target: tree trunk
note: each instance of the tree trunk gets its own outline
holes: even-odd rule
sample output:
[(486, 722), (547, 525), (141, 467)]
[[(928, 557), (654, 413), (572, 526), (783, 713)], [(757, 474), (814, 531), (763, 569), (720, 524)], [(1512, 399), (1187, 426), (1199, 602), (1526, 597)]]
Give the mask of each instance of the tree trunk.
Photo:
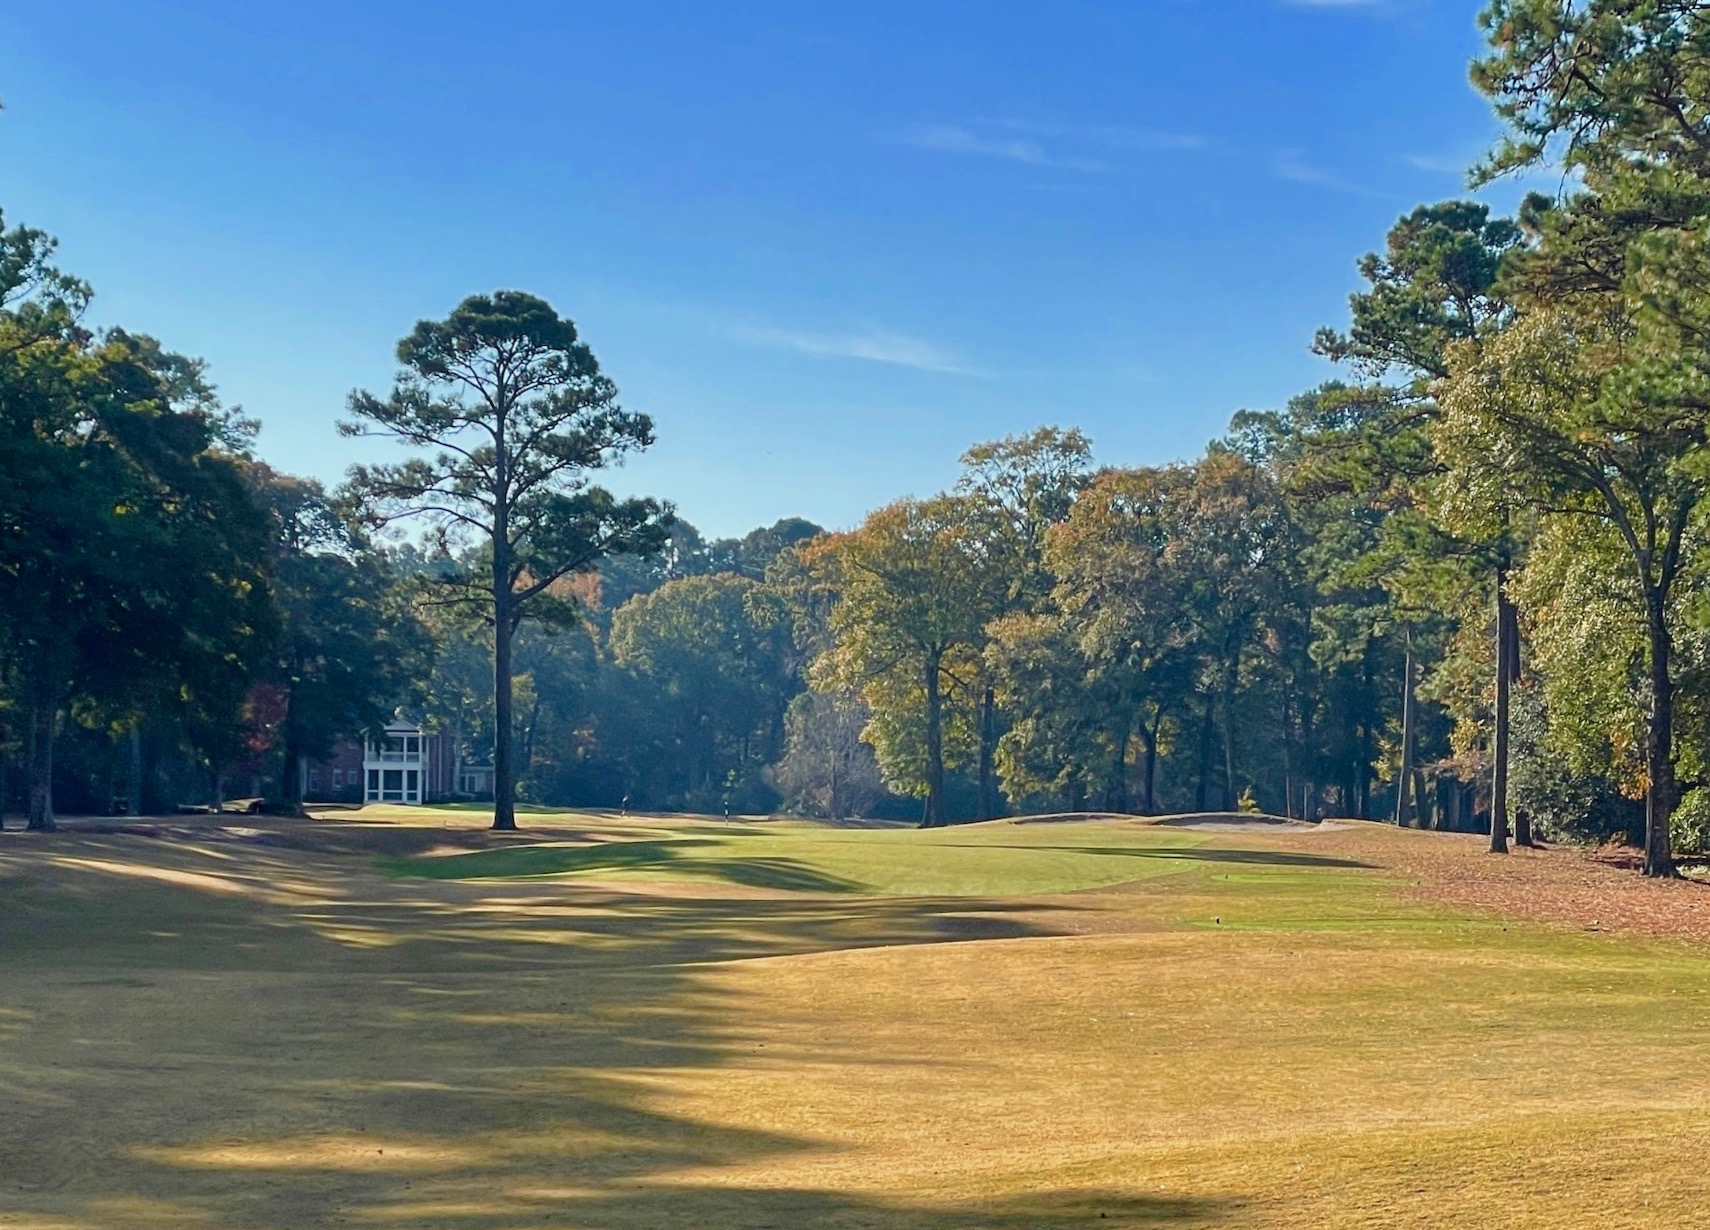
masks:
[(303, 736), (295, 712), (295, 697), (288, 695), (285, 716), (282, 726), (282, 763), (279, 798), (294, 816), (303, 813), (303, 774), (306, 758)]
[(1397, 827), (1409, 827), (1414, 821), (1414, 801), (1412, 797), (1413, 777), (1414, 743), (1416, 737), (1415, 698), (1415, 682), (1416, 666), (1409, 633), (1404, 665), (1402, 716), (1401, 760), (1397, 780), (1397, 794), (1394, 820)]
[(1644, 874), (1651, 877), (1667, 877), (1675, 874), (1671, 845), (1670, 822), (1678, 794), (1672, 740), (1674, 682), (1672, 678), (1672, 636), (1666, 620), (1666, 597), (1653, 587), (1647, 594), (1651, 703), (1648, 717), (1647, 764), (1649, 783), (1646, 798), (1646, 837)]
[(1234, 763), (1233, 715), (1234, 686), (1232, 682), (1226, 687), (1223, 700), (1223, 811), (1230, 812), (1236, 809)]
[(495, 426), (492, 494), (491, 583), (494, 625), (494, 813), (493, 830), (516, 831), (515, 806), (516, 774), (513, 756), (513, 699), (512, 676), (513, 640), (518, 622), (514, 608), (517, 601), (513, 588), (513, 548), (509, 528), (512, 495), (511, 452), (506, 438), (510, 398), (503, 375), (494, 400), (500, 408)]
[(1508, 853), (1508, 766), (1511, 669), (1509, 662), (1509, 640), (1507, 632), (1510, 621), (1510, 602), (1505, 593), (1505, 569), (1499, 569), (1497, 576), (1497, 597), (1496, 678), (1493, 744), (1493, 766), (1489, 850), (1496, 853)]
[[(1370, 818), (1371, 809), (1371, 792), (1374, 756), (1373, 735), (1375, 705), (1368, 705), (1366, 712), (1359, 722), (1359, 761), (1356, 767), (1356, 812), (1360, 819)], [(1371, 640), (1368, 636), (1362, 656), (1362, 695), (1370, 700), (1373, 692), (1373, 656)]]
[[(1506, 605), (1506, 623), (1503, 630), (1506, 638), (1506, 660), (1511, 688), (1519, 683), (1521, 678), (1521, 639), (1517, 605), (1510, 600)], [(1514, 844), (1522, 847), (1535, 848), (1530, 812), (1526, 808), (1517, 807), (1512, 810)]]
[(840, 798), (840, 772), (842, 763), (844, 736), (842, 716), (834, 701), (832, 714), (831, 733), (828, 748), (828, 777), (827, 810), (831, 820), (843, 819)]
[(1112, 760), (1106, 794), (1105, 809), (1110, 812), (1125, 813), (1128, 807), (1127, 792), (1127, 757), (1131, 734), (1125, 729), (1119, 734)]
[(1533, 836), (1530, 811), (1526, 807), (1518, 806), (1513, 809), (1514, 837), (1514, 844), (1521, 847), (1530, 848), (1536, 848), (1537, 844)]
[(133, 726), (128, 735), (127, 796), (127, 813), (132, 817), (140, 816), (143, 811), (142, 801), (143, 789), (143, 762), (140, 726)]
[(995, 819), (1001, 810), (997, 792), (994, 760), (996, 738), (995, 691), (987, 686), (982, 693), (980, 721), (979, 780), (980, 819)]
[(944, 776), (942, 746), (942, 723), (940, 685), (940, 668), (941, 654), (937, 651), (928, 654), (923, 674), (927, 710), (926, 719), (926, 777), (927, 795), (922, 827), (938, 827), (945, 823), (943, 801)]
[(303, 780), (306, 758), (298, 749), (297, 741), (293, 739), (287, 741), (282, 765), (279, 798), (292, 815), (301, 815), (304, 808)]
[(505, 587), (502, 594), (495, 590), (494, 687), (494, 830), (516, 831), (515, 804), (516, 775), (513, 754), (513, 724), (512, 645), (514, 626), (510, 603), (508, 568), (502, 577), (497, 561), (494, 568), (494, 585)]
[[(518, 758), (524, 774), (531, 773), (533, 766), (535, 749), (542, 704), (541, 698), (537, 692), (531, 705), (528, 718), (525, 724), (521, 753)], [(746, 748), (743, 755), (746, 764)]]
[(56, 826), (53, 802), (53, 748), (55, 731), (56, 707), (44, 697), (39, 696), (31, 712), (29, 784), (29, 795), (27, 813), (27, 829), (34, 831), (53, 831)]
[(1142, 721), (1140, 728), (1145, 750), (1142, 784), (1142, 809), (1144, 814), (1151, 815), (1156, 814), (1155, 791), (1155, 777), (1158, 737), (1163, 715), (1160, 707), (1150, 726)]
[(1198, 756), (1199, 760), (1195, 795), (1195, 810), (1202, 813), (1206, 810), (1208, 795), (1208, 782), (1210, 770), (1211, 748), (1214, 736), (1214, 706), (1212, 694), (1206, 692), (1204, 710), (1200, 734)]
[(225, 775), (223, 771), (215, 771), (213, 775), (212, 792), (212, 809), (215, 814), (223, 813)]

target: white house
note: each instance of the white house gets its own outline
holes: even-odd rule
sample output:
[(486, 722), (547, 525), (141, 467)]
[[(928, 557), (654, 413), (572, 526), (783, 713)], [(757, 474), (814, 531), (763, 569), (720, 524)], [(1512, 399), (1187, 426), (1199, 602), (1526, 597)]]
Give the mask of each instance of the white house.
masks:
[(363, 749), (364, 801), (410, 804), (441, 801), (458, 794), (479, 797), (492, 791), (491, 767), (466, 764), (459, 758), (456, 739), (444, 733), (426, 731), (419, 725), (399, 718), (365, 740)]
[(460, 756), (461, 738), (452, 732), (431, 732), (401, 716), (359, 742), (340, 740), (326, 759), (303, 765), (303, 798), (314, 802), (420, 804), (441, 802), (459, 798), (492, 798), (493, 770), (489, 765), (465, 762)]

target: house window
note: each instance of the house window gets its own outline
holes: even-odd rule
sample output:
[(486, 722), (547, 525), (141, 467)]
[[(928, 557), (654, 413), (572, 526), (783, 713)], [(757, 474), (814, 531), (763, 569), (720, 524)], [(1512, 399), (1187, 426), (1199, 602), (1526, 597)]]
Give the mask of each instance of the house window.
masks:
[(380, 780), (381, 776), (380, 770), (368, 770), (367, 797), (370, 801), (378, 800), (381, 788)]
[(420, 775), (418, 770), (409, 770), (406, 775), (406, 801), (413, 802), (420, 802), (419, 779)]
[(331, 771), (332, 785), (335, 789), (343, 786), (344, 782), (344, 770), (336, 768)]

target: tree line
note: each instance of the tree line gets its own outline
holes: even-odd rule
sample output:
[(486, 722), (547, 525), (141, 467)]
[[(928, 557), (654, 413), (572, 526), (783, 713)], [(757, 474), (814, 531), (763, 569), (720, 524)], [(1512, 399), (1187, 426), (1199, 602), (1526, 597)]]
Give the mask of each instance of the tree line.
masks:
[(141, 335), (84, 325), (90, 288), (56, 268), (51, 238), (24, 226), (0, 236), (0, 754), (25, 770), (0, 784), (39, 828), (52, 824), (54, 786), (146, 806), (150, 791), (211, 794), (246, 774), (287, 810), (299, 805), (293, 768), (407, 705), (494, 759), (499, 827), (515, 825), (514, 802), (908, 815), (932, 825), (1026, 810), (1264, 810), (1293, 815), (1345, 814), (1488, 832), (1493, 850), (1546, 837), (1640, 840), (1651, 875), (1710, 844), (1705, 487), (1710, 481), (1710, 20), (1686, 0), (1494, 0), (1480, 18), (1489, 45), (1471, 69), (1508, 135), (1471, 173), (1473, 184), (1548, 166), (1563, 184), (1503, 219), (1475, 199), (1418, 206), (1361, 259), (1348, 317), (1311, 341), (1342, 373), (1274, 410), (1239, 412), (1199, 458), (1157, 467), (1099, 468), (1083, 433), (1059, 426), (972, 446), (948, 491), (889, 504), (839, 533), (797, 519), (710, 544), (658, 500), (616, 498), (591, 478), (654, 438), (648, 417), (627, 410), (572, 323), (531, 294), (479, 294), (403, 338), (392, 389), (352, 394), (345, 432), (400, 441), (403, 461), (355, 468), (337, 491), (274, 472), (254, 455), (254, 424), (219, 402), (202, 366)]

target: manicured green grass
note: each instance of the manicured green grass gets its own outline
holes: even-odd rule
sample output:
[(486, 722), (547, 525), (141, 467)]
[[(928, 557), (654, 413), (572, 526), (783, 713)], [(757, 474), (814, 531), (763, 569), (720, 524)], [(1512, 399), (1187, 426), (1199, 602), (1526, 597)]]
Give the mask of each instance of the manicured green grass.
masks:
[[(908, 895), (991, 896), (1062, 893), (1181, 872), (1204, 863), (1193, 851), (1206, 841), (1202, 834), (1135, 823), (1088, 824), (979, 824), (940, 829), (836, 829), (776, 822), (669, 830), (639, 825), (593, 841), (540, 841), (481, 851), (386, 859), (381, 865), (389, 874), (429, 878), (497, 880), (549, 876), (575, 876), (714, 879), (755, 887), (803, 891)], [(536, 815), (536, 824), (553, 818)]]

